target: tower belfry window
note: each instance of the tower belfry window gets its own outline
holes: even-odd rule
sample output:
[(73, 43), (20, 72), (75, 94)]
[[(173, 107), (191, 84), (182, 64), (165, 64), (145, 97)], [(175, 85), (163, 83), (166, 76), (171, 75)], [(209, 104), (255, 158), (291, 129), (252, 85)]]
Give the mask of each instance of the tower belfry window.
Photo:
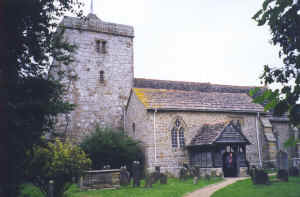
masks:
[(104, 83), (104, 71), (101, 70), (99, 73), (101, 75), (99, 77), (100, 83)]
[(107, 47), (106, 41), (102, 40), (96, 40), (96, 50), (98, 53), (105, 54), (107, 51), (106, 47)]

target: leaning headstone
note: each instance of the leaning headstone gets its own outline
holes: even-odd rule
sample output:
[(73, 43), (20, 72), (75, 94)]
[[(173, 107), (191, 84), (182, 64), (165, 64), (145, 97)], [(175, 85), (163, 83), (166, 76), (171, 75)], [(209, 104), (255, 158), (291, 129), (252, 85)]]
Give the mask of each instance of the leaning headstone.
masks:
[(167, 175), (161, 173), (160, 176), (160, 184), (167, 184)]
[(130, 176), (128, 171), (127, 170), (126, 166), (122, 166), (120, 169), (120, 184), (121, 186), (125, 186), (129, 185), (130, 181)]
[(140, 169), (140, 162), (138, 161), (133, 161), (132, 168), (133, 183), (133, 187), (139, 187), (140, 185), (141, 174)]

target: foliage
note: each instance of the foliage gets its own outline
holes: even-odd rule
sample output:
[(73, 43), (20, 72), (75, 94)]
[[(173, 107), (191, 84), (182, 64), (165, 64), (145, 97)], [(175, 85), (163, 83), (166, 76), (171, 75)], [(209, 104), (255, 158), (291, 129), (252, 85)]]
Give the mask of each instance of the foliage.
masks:
[(280, 47), (279, 56), (282, 60), (283, 66), (275, 66), (265, 65), (263, 74), (262, 74), (261, 78), (265, 84), (278, 84), (281, 86), (273, 91), (269, 90), (265, 92), (262, 96), (256, 100), (259, 101), (263, 100), (267, 102), (266, 110), (274, 108), (274, 113), (278, 115), (288, 112), (291, 120), (294, 125), (298, 125), (300, 122), (300, 105), (298, 104), (300, 92), (300, 14), (300, 2), (292, 0), (264, 0), (262, 7), (253, 17), (259, 26), (268, 25), (271, 31), (271, 43)]
[(50, 142), (45, 147), (41, 146), (35, 146), (32, 153), (28, 153), (30, 165), (31, 166), (26, 172), (29, 179), (33, 184), (40, 188), (45, 195), (49, 193), (49, 181), (52, 180), (54, 181), (54, 197), (62, 197), (65, 191), (67, 190), (74, 180), (73, 179), (79, 177), (89, 168), (91, 164), (91, 160), (86, 156), (85, 152), (81, 150), (81, 148), (67, 141), (63, 143), (60, 140), (56, 139), (54, 143)]
[(253, 185), (250, 179), (239, 181), (233, 184), (219, 190), (215, 192), (212, 196), (213, 197), (267, 197), (298, 197), (300, 192), (300, 189), (299, 184), (300, 178), (298, 177), (289, 177), (289, 182), (280, 182), (275, 180), (274, 177), (271, 177), (271, 184), (269, 185)]
[(109, 165), (113, 168), (120, 168), (122, 164), (127, 166), (127, 167), (131, 166), (132, 162), (136, 160), (141, 161), (143, 166), (144, 156), (143, 152), (139, 146), (139, 142), (136, 141), (129, 137), (125, 135), (123, 131), (119, 131), (107, 128), (104, 129), (97, 127), (95, 131), (85, 138), (80, 145), (82, 148), (89, 156), (93, 162), (93, 169), (101, 169), (105, 165)]
[(44, 197), (44, 195), (38, 188), (31, 184), (23, 184), (22, 186), (21, 184), (21, 188), (20, 186), (21, 190), (20, 197), (27, 197), (25, 196), (34, 197)]
[(1, 56), (0, 71), (0, 116), (1, 120), (0, 145), (0, 153), (2, 157), (0, 164), (0, 196), (13, 197), (17, 196), (18, 186), (25, 179), (24, 172), (26, 156), (25, 152), (32, 148), (33, 144), (40, 144), (40, 136), (47, 132), (52, 131), (54, 123), (53, 117), (60, 113), (68, 113), (74, 106), (63, 101), (62, 93), (64, 92), (64, 88), (59, 82), (46, 77), (47, 70), (50, 66), (52, 61), (52, 57), (58, 57), (63, 64), (69, 64), (72, 60), (70, 53), (74, 51), (75, 47), (65, 42), (61, 39), (61, 34), (55, 32), (59, 19), (66, 11), (81, 15), (81, 10), (79, 9), (82, 4), (76, 0), (28, 0), (24, 1), (16, 0), (5, 0), (0, 2), (0, 29), (1, 41), (0, 52)]

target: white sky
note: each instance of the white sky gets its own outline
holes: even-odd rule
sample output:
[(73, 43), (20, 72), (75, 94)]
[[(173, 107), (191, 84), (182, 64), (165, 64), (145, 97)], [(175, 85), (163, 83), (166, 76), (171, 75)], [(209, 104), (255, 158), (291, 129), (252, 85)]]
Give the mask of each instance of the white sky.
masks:
[[(261, 6), (263, 0), (172, 0), (94, 0), (94, 13), (101, 19), (105, 21), (112, 22), (134, 26), (135, 31), (134, 48), (134, 66), (135, 77), (139, 77), (170, 80), (176, 80), (206, 82), (222, 84), (239, 85), (260, 85), (259, 75), (263, 72), (263, 65), (268, 64), (280, 64), (275, 47), (269, 44), (270, 34), (267, 27), (258, 27), (255, 22), (251, 18)], [(90, 7), (90, 0), (84, 0), (86, 4), (85, 10), (87, 15)]]

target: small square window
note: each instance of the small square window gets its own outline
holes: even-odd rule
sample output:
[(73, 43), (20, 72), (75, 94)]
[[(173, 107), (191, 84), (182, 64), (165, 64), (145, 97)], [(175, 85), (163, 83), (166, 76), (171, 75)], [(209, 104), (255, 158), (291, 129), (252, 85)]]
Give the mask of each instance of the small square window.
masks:
[(96, 40), (96, 50), (98, 53), (105, 54), (107, 51), (106, 46), (107, 48), (107, 42), (103, 40)]
[(101, 75), (99, 77), (100, 83), (104, 83), (104, 71), (101, 70), (99, 73)]

